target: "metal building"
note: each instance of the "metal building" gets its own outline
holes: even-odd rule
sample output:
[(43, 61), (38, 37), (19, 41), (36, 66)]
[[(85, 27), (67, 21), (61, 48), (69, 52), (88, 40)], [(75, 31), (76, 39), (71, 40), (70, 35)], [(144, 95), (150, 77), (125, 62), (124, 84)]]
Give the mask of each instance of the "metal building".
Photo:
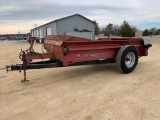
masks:
[(39, 40), (43, 40), (44, 39), (46, 35), (68, 35), (77, 37), (88, 38), (94, 40), (95, 38), (95, 23), (87, 18), (79, 14), (75, 14), (70, 16), (69, 16), (59, 19), (55, 20), (40, 26), (35, 28), (31, 30), (31, 36), (33, 37), (37, 37), (41, 39)]

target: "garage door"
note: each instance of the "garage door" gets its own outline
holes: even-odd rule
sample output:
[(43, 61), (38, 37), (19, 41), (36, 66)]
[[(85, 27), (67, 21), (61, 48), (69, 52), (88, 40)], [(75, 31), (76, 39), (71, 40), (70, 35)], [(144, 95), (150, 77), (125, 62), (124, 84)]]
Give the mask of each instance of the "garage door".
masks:
[(42, 28), (40, 28), (40, 38), (42, 38)]
[(51, 35), (51, 27), (47, 27), (47, 35)]
[(34, 37), (34, 31), (32, 29), (31, 33), (31, 36)]
[(34, 30), (34, 37), (36, 37), (36, 30)]
[(39, 30), (37, 28), (36, 32), (37, 32), (36, 36), (37, 35), (36, 37), (39, 37)]

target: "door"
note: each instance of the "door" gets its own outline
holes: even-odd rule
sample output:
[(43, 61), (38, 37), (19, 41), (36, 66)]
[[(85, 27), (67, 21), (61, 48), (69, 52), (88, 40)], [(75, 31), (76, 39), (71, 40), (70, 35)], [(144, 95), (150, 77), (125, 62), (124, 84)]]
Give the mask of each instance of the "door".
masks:
[(37, 28), (36, 33), (37, 31), (37, 36), (35, 37), (39, 37), (39, 30)]
[(47, 27), (47, 35), (51, 35), (51, 27)]
[(32, 29), (31, 33), (31, 36), (34, 37), (34, 31)]
[(40, 28), (40, 35), (39, 35), (41, 39), (42, 37), (42, 28)]

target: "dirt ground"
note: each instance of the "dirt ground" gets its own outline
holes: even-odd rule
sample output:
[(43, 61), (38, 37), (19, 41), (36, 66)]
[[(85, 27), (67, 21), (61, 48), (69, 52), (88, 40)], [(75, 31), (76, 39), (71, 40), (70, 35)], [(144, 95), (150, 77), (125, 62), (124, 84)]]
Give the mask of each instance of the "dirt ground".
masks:
[[(7, 73), (3, 70), (0, 70), (0, 120), (160, 120), (160, 50), (160, 38), (148, 38), (152, 40), (153, 46), (149, 51), (149, 56), (140, 58), (138, 64), (136, 68), (132, 73), (128, 74), (123, 74), (119, 72), (114, 64), (97, 65), (81, 66), (75, 66), (58, 68), (54, 68), (34, 70), (27, 70), (27, 78), (31, 82), (23, 84), (20, 82), (23, 78), (23, 74), (16, 71), (11, 72)], [(0, 42), (0, 68), (11, 64), (20, 63), (18, 56), (21, 48), (26, 50), (29, 46), (29, 44), (5, 44), (2, 42)], [(41, 44), (37, 44), (34, 46), (35, 51), (41, 52)]]

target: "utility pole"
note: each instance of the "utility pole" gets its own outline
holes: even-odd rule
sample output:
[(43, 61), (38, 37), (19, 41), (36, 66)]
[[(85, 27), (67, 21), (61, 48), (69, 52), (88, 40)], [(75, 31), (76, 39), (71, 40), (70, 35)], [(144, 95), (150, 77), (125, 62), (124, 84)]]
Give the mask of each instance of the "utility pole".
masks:
[(35, 26), (36, 29), (37, 24), (34, 24)]
[(20, 29), (18, 32), (18, 38), (16, 39), (20, 40)]
[(35, 30), (33, 32), (33, 36), (36, 37), (37, 36), (36, 33), (36, 28), (37, 24), (34, 24), (35, 28)]

